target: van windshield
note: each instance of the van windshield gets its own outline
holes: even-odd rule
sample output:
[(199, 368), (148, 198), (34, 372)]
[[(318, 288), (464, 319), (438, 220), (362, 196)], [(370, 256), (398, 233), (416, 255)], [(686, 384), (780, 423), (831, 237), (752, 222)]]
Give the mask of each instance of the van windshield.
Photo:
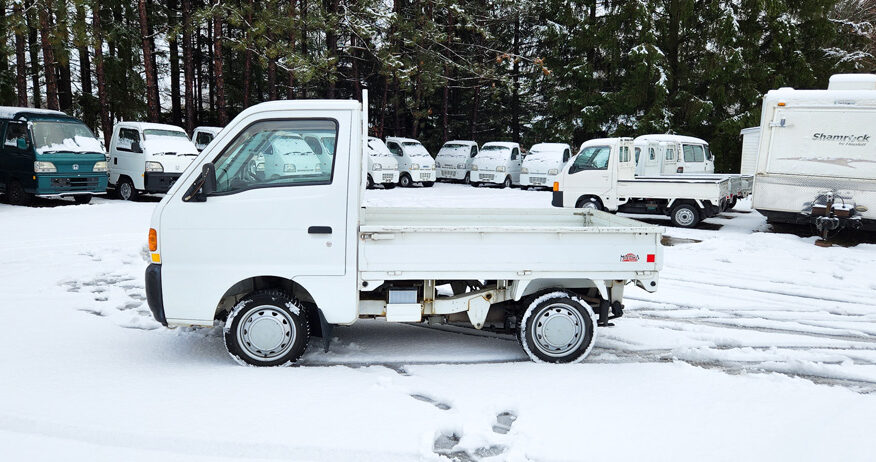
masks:
[(77, 121), (34, 121), (31, 125), (36, 151), (40, 153), (63, 152), (86, 153), (100, 153), (104, 151), (100, 143), (92, 132), (84, 123)]
[(509, 158), (511, 153), (511, 148), (504, 146), (493, 145), (483, 146), (477, 157), (484, 159), (490, 159), (501, 160)]
[(144, 129), (144, 135), (145, 139), (155, 138), (162, 137), (177, 137), (181, 138), (188, 139), (188, 136), (182, 131), (159, 129)]
[(421, 143), (417, 142), (402, 142), (402, 144), (405, 148), (405, 150), (409, 155), (411, 157), (431, 157), (428, 151)]
[(470, 150), (470, 146), (463, 144), (447, 143), (449, 144), (444, 144), (438, 153), (438, 156), (457, 157), (465, 157), (469, 154)]

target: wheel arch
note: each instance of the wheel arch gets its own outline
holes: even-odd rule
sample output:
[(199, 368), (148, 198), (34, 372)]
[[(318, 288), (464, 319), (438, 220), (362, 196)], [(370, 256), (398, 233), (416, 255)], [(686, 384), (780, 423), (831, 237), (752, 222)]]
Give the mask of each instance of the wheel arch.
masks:
[(280, 290), (298, 300), (307, 310), (308, 321), (314, 336), (321, 336), (320, 310), (316, 304), (314, 298), (306, 288), (296, 281), (281, 276), (261, 275), (247, 278), (237, 282), (227, 289), (218, 302), (214, 312), (214, 320), (224, 321), (235, 306), (244, 296), (260, 290)]
[(586, 200), (594, 199), (603, 211), (605, 208), (604, 204), (601, 199), (598, 195), (590, 194), (583, 194), (576, 199), (575, 204), (575, 208), (579, 208), (579, 204)]
[(514, 282), (512, 286), (512, 297), (515, 301), (519, 301), (528, 296), (547, 289), (595, 289), (603, 299), (609, 300), (609, 290), (605, 281), (596, 279), (534, 279), (532, 280), (519, 280)]

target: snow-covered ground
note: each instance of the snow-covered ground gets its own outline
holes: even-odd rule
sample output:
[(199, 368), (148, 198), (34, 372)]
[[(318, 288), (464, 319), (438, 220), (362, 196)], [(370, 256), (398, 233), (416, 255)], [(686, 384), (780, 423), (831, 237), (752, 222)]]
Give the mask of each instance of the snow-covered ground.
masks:
[[(1, 205), (0, 309), (6, 325), (0, 339), (0, 457), (4, 460), (412, 460), (736, 460), (873, 460), (876, 446), (876, 245), (818, 248), (813, 239), (770, 232), (762, 217), (742, 202), (736, 211), (708, 220), (706, 230), (669, 229), (660, 289), (654, 294), (629, 288), (626, 315), (614, 327), (601, 329), (595, 350), (583, 364), (558, 366), (529, 363), (514, 339), (451, 328), (430, 328), (370, 321), (336, 329), (331, 352), (323, 354), (316, 339), (299, 367), (265, 369), (240, 367), (226, 353), (218, 329), (165, 329), (152, 320), (145, 302), (143, 279), (146, 231), (153, 204), (96, 199), (91, 205), (24, 208)], [(430, 188), (367, 191), (368, 206), (549, 207), (550, 193), (438, 184)]]

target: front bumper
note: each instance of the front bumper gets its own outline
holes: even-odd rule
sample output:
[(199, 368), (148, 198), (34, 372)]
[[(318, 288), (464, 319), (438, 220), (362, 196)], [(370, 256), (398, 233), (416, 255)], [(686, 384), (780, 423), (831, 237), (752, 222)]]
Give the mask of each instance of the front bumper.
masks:
[(399, 179), (399, 172), (396, 170), (378, 170), (371, 172), (371, 178), (375, 184), (397, 184)]
[(102, 193), (106, 192), (108, 179), (108, 173), (99, 172), (97, 173), (89, 173), (75, 174), (65, 173), (43, 174), (36, 174), (36, 189), (33, 193), (40, 196), (47, 196)]
[(436, 169), (436, 174), (438, 179), (463, 180), (468, 172), (466, 169), (448, 168), (441, 167)]
[(554, 207), (563, 207), (563, 191), (553, 191), (551, 205)]
[(556, 175), (549, 175), (545, 173), (529, 173), (529, 174), (520, 174), (520, 185), (526, 187), (543, 187), (552, 188)]
[(145, 284), (147, 303), (152, 313), (155, 320), (165, 326), (167, 326), (166, 316), (164, 311), (161, 281), (161, 264), (150, 264), (147, 268), (145, 274)]
[(427, 171), (423, 170), (410, 170), (409, 174), (413, 182), (436, 182), (436, 174), (435, 170), (429, 170)]
[(509, 175), (505, 172), (486, 171), (472, 171), (470, 175), (470, 182), (475, 183), (490, 183), (499, 184), (503, 183), (505, 179)]
[(164, 173), (146, 172), (144, 175), (144, 188), (147, 193), (166, 193), (180, 176), (182, 173)]

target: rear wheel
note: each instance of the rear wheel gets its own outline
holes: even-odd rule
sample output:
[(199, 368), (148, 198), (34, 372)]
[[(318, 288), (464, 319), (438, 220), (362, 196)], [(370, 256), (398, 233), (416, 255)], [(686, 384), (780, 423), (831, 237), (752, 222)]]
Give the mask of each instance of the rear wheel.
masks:
[(92, 196), (90, 195), (75, 195), (74, 197), (73, 195), (74, 202), (77, 204), (87, 204), (91, 202)]
[(402, 187), (407, 188), (412, 186), (413, 182), (410, 176), (406, 173), (402, 174), (399, 180), (399, 185)]
[(120, 179), (116, 187), (117, 193), (120, 199), (125, 200), (134, 201), (138, 198), (139, 194), (132, 182), (129, 178), (125, 177)]
[(736, 196), (732, 197), (732, 198), (727, 206), (727, 210), (731, 210), (732, 209), (736, 206), (738, 199)]
[(14, 205), (29, 205), (33, 199), (33, 195), (26, 192), (18, 181), (12, 180), (9, 184), (6, 194), (9, 204)]
[(517, 337), (527, 355), (535, 362), (564, 363), (572, 363), (581, 361), (587, 356), (595, 343), (596, 335), (596, 318), (591, 308), (572, 294), (559, 290), (539, 297), (532, 301), (525, 310), (517, 330)]
[(224, 329), (224, 337), (227, 350), (236, 361), (257, 366), (279, 366), (294, 362), (304, 353), (309, 339), (309, 327), (305, 310), (297, 301), (285, 293), (275, 290), (253, 292), (239, 302), (229, 316)]
[(671, 222), (675, 226), (685, 228), (694, 228), (701, 220), (699, 211), (696, 206), (686, 203), (682, 203), (673, 207), (670, 213)]

